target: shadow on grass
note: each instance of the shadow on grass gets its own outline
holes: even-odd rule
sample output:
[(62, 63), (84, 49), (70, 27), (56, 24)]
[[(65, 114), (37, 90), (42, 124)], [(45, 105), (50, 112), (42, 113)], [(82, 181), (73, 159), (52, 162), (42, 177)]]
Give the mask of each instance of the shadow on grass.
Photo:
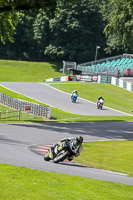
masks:
[(51, 68), (54, 69), (55, 72), (60, 72), (60, 69), (64, 68), (63, 67), (63, 63), (61, 62), (48, 62), (51, 64)]

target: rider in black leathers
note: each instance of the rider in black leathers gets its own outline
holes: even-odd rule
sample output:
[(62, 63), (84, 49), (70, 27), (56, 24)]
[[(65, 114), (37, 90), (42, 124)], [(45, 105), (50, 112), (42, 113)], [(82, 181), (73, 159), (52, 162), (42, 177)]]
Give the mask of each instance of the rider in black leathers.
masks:
[[(61, 140), (56, 144), (55, 144), (51, 147), (51, 151), (53, 155), (53, 158), (56, 157), (56, 152), (55, 154), (54, 150), (57, 145), (60, 145), (61, 142), (65, 142), (73, 140), (78, 147), (78, 150), (76, 154), (75, 155), (76, 157), (79, 156), (83, 148), (82, 144), (83, 142), (83, 137), (81, 136), (79, 136), (75, 138), (74, 137), (68, 138), (64, 138)], [(73, 160), (74, 156), (72, 156), (68, 158), (69, 162), (71, 160)]]

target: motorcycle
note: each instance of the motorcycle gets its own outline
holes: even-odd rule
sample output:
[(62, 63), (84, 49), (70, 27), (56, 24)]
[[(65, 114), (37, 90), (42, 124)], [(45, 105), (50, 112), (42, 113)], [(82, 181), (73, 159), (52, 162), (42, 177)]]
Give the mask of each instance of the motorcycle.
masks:
[(64, 141), (59, 144), (57, 144), (54, 148), (52, 153), (52, 151), (51, 146), (48, 150), (48, 153), (44, 156), (44, 160), (47, 161), (53, 160), (54, 163), (62, 162), (67, 159), (70, 160), (70, 157), (75, 156), (78, 151), (78, 147), (75, 143), (75, 142), (71, 140), (72, 141)]
[(98, 101), (97, 108), (102, 110), (104, 102), (104, 101), (105, 100), (101, 99)]
[(78, 96), (79, 95), (75, 94), (71, 97), (72, 101), (72, 102), (76, 103), (76, 101)]

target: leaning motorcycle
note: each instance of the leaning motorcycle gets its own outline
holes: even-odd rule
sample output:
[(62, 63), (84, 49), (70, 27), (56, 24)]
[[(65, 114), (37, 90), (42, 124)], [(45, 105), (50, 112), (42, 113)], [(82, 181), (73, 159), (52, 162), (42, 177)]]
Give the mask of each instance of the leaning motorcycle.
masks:
[(102, 100), (101, 98), (98, 102), (97, 108), (102, 110), (104, 102), (103, 98)]
[(58, 145), (55, 146), (53, 150), (54, 152), (53, 154), (50, 147), (48, 150), (48, 153), (44, 156), (44, 160), (47, 161), (53, 160), (54, 163), (62, 162), (66, 159), (70, 160), (69, 159), (70, 157), (75, 155), (78, 151), (78, 147), (75, 143), (74, 141), (69, 141), (65, 142), (62, 142)]

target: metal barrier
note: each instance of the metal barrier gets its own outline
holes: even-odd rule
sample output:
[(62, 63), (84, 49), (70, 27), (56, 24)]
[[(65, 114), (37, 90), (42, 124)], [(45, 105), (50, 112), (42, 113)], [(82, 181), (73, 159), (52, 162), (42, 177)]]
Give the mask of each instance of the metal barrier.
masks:
[(30, 113), (37, 116), (42, 116), (47, 118), (51, 118), (51, 107), (49, 106), (40, 105), (35, 103), (32, 103), (27, 101), (21, 100), (7, 96), (7, 95), (0, 93), (0, 102), (4, 105), (9, 106), (7, 107), (13, 108), (17, 110), (21, 110), (22, 111), (27, 112), (26, 106), (30, 106), (30, 109), (28, 109), (28, 113)]

